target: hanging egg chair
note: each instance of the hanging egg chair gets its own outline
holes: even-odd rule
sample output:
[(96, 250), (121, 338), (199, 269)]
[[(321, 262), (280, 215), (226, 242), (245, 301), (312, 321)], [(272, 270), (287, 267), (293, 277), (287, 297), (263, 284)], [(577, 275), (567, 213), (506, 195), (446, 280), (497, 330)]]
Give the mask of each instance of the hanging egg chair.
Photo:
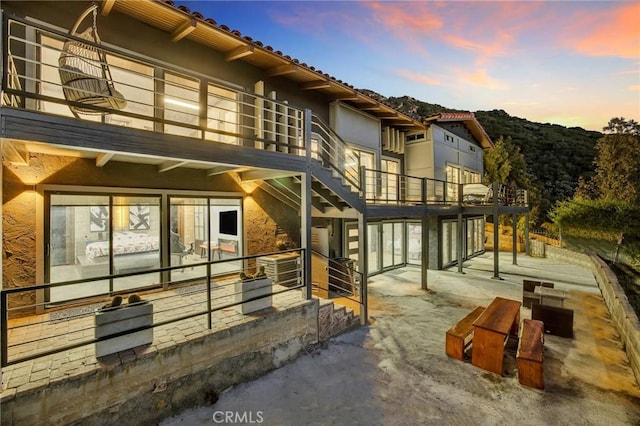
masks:
[[(65, 98), (68, 101), (80, 103), (89, 106), (68, 105), (74, 115), (79, 118), (78, 114), (102, 115), (106, 112), (90, 108), (92, 106), (115, 110), (124, 109), (127, 103), (123, 95), (115, 89), (104, 51), (99, 47), (101, 43), (97, 30), (96, 20), (98, 7), (95, 3), (87, 9), (78, 19), (69, 34), (95, 44), (86, 43), (75, 40), (69, 40), (65, 42), (58, 61), (60, 77)], [(93, 12), (93, 24), (81, 33), (77, 32), (79, 25)]]

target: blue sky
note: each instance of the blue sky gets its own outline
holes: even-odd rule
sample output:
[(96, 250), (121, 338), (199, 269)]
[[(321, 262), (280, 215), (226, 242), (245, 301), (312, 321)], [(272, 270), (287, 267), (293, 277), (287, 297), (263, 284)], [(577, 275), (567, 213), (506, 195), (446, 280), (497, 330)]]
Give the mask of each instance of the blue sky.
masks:
[(513, 115), (531, 120), (599, 130), (615, 115), (640, 121), (640, 2), (600, 1), (473, 1), (175, 1), (237, 31), (354, 86), (373, 90), (385, 96), (412, 96), (420, 100), (458, 109), (475, 110), (503, 109)]

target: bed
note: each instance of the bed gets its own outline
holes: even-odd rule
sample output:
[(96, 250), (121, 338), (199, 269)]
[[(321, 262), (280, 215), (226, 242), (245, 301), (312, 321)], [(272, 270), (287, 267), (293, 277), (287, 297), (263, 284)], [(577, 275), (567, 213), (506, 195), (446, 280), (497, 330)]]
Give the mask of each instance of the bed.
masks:
[[(114, 273), (124, 273), (156, 268), (160, 267), (160, 241), (158, 236), (132, 232), (113, 232)], [(88, 241), (85, 245), (84, 253), (78, 255), (77, 263), (81, 270), (82, 276), (101, 275), (108, 271), (108, 266), (110, 251), (110, 241)]]

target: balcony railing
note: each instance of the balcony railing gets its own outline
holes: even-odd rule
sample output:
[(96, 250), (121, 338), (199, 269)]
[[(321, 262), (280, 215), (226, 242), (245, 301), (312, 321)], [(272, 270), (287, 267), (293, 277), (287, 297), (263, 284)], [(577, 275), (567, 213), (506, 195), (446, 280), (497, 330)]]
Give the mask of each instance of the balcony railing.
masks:
[[(305, 155), (303, 132), (304, 111), (283, 101), (254, 94), (220, 81), (216, 78), (151, 60), (74, 35), (67, 34), (17, 17), (5, 19), (7, 29), (6, 62), (3, 88), (2, 105), (127, 127), (237, 145), (247, 146), (297, 155)], [(102, 53), (92, 57), (85, 55), (89, 49)]]
[[(146, 301), (153, 304), (153, 319), (150, 324), (129, 330), (110, 333), (106, 336), (96, 335), (95, 310), (110, 299), (111, 293), (95, 294), (90, 299), (66, 300), (63, 305), (38, 302), (26, 305), (21, 302), (28, 299), (39, 300), (34, 294), (56, 287), (61, 288), (108, 279), (134, 277), (151, 272), (166, 272), (184, 269), (185, 265), (155, 269), (151, 271), (126, 273), (85, 279), (0, 290), (0, 298), (2, 367), (93, 344), (109, 339), (195, 318), (202, 318), (198, 326), (200, 330), (213, 329), (215, 319), (213, 314), (225, 316), (230, 308), (272, 297), (304, 288), (304, 248), (287, 251), (191, 264), (187, 267), (199, 267), (207, 272), (187, 286), (170, 287), (162, 292), (163, 282), (127, 290), (127, 294), (138, 293)], [(255, 267), (241, 267), (221, 274), (214, 272), (226, 263), (234, 265), (240, 260), (243, 265), (259, 263), (261, 257), (288, 253), (292, 263), (286, 266), (285, 271), (272, 274), (270, 285), (260, 291), (250, 290), (244, 294), (238, 285), (240, 272), (250, 273), (255, 272)], [(49, 308), (47, 313), (36, 314)]]
[[(481, 184), (461, 184), (434, 179), (418, 177), (369, 169), (364, 168), (365, 184), (363, 191), (366, 195), (366, 203), (372, 205), (412, 205), (445, 204), (480, 205), (493, 205), (493, 196), (492, 187)], [(516, 189), (507, 185), (498, 185), (498, 203), (502, 206), (517, 206), (526, 207), (528, 203), (528, 194), (526, 190)]]

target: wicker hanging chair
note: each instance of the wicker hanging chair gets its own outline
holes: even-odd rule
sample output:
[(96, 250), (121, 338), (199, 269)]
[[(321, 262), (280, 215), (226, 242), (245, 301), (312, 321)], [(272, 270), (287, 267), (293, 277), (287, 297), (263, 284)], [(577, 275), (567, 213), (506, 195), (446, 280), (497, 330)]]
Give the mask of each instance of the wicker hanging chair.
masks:
[[(78, 19), (69, 34), (96, 44), (95, 45), (74, 40), (70, 40), (64, 43), (63, 49), (58, 61), (60, 77), (64, 94), (66, 100), (92, 106), (116, 110), (124, 109), (127, 103), (123, 95), (115, 89), (104, 51), (98, 47), (101, 43), (97, 30), (96, 19), (98, 6), (94, 4), (87, 9)], [(75, 105), (69, 105), (72, 112), (77, 118), (79, 113), (86, 114), (101, 115), (106, 112)], [(83, 20), (93, 12), (93, 24), (81, 33), (76, 33)]]

